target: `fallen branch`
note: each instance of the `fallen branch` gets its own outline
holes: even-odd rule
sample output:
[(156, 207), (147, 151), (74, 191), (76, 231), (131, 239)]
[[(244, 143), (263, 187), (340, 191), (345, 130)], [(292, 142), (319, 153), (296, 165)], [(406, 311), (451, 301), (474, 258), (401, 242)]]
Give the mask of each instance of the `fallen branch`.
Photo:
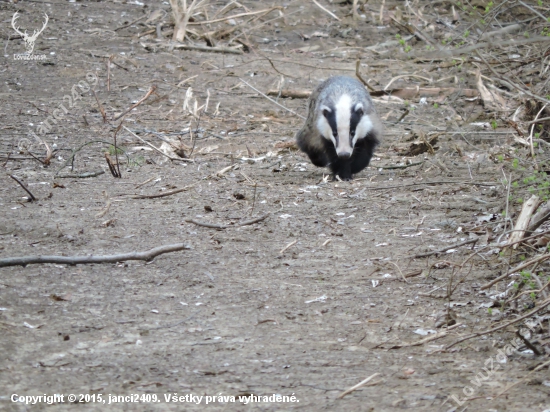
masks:
[(28, 256), (0, 259), (0, 267), (17, 266), (25, 266), (29, 264), (35, 264), (52, 263), (73, 265), (80, 264), (114, 263), (129, 260), (141, 260), (150, 261), (157, 256), (161, 254), (183, 250), (192, 248), (189, 245), (181, 243), (180, 244), (166, 245), (155, 248), (142, 252), (132, 252), (114, 255), (96, 256), (91, 255), (87, 256)]
[(222, 53), (235, 54), (240, 54), (238, 55), (245, 53), (240, 49), (236, 48), (222, 47), (213, 47), (193, 45), (177, 44), (164, 44), (143, 44), (144, 47), (149, 50), (153, 49), (159, 46), (167, 48), (179, 49), (186, 50), (190, 50), (206, 52)]
[(518, 218), (513, 232), (510, 236), (508, 244), (516, 243), (513, 247), (515, 250), (518, 246), (517, 242), (521, 240), (524, 236), (527, 228), (534, 212), (538, 207), (540, 203), (539, 201), (539, 197), (533, 194), (528, 201), (523, 204), (522, 209)]
[[(385, 90), (375, 90), (363, 80), (361, 81), (370, 89), (370, 93), (372, 97), (392, 96), (399, 97), (403, 99), (410, 99), (418, 97), (443, 97), (455, 94), (462, 97), (475, 98), (479, 96), (479, 91), (476, 89), (464, 89), (449, 87), (443, 87), (423, 88), (419, 87), (415, 88), (401, 88)], [(279, 97), (307, 98), (311, 95), (311, 91), (307, 90), (282, 90)], [(274, 96), (279, 96), (279, 90), (270, 89), (267, 94)]]
[(282, 90), (280, 91), (276, 89), (270, 89), (267, 93), (267, 95), (271, 96), (275, 96), (284, 98), (288, 98), (307, 99), (311, 95), (311, 91), (307, 90)]
[(266, 219), (270, 214), (270, 213), (265, 214), (265, 215), (249, 220), (240, 223), (227, 225), (215, 224), (197, 221), (190, 219), (184, 220), (189, 223), (192, 223), (196, 225), (209, 228), (220, 229), (225, 229), (231, 227), (238, 227), (250, 225), (260, 222)]
[(537, 213), (533, 215), (526, 230), (528, 234), (529, 233), (533, 232), (539, 227), (547, 220), (550, 218), (550, 201), (540, 207), (540, 209)]

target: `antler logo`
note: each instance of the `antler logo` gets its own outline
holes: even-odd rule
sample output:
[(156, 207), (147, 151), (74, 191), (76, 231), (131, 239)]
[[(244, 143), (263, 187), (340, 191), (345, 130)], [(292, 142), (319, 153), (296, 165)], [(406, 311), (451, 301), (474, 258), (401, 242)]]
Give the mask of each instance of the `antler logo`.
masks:
[(34, 48), (35, 42), (39, 35), (43, 32), (46, 27), (49, 20), (48, 16), (45, 12), (45, 20), (43, 25), (40, 30), (34, 30), (32, 35), (29, 35), (26, 30), (22, 33), (16, 25), (16, 21), (19, 16), (18, 11), (13, 15), (11, 23), (14, 29), (23, 39), (25, 43), (25, 48), (28, 55), (32, 54)]

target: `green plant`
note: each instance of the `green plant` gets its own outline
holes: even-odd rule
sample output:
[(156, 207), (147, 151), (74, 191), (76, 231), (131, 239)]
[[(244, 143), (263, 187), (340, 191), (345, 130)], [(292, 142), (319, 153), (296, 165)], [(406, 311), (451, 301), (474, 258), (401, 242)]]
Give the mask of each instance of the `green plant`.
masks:
[(141, 167), (145, 162), (145, 158), (142, 156), (138, 156), (135, 158), (129, 158), (128, 161), (128, 166), (133, 167)]
[(535, 170), (529, 175), (523, 178), (522, 182), (527, 189), (528, 192), (533, 195), (537, 195), (541, 200), (546, 201), (550, 199), (550, 180), (546, 172), (539, 171)]
[(498, 125), (497, 121), (494, 118), (491, 122), (491, 126), (493, 130), (497, 130), (496, 129)]
[(407, 53), (411, 51), (412, 50), (412, 46), (408, 45), (405, 40), (404, 40), (400, 34), (396, 34), (396, 38), (401, 46), (403, 46), (405, 52)]
[(110, 156), (114, 156), (115, 154), (122, 155), (124, 152), (121, 148), (117, 147), (115, 152), (115, 148), (113, 145), (109, 145), (108, 150), (108, 152)]

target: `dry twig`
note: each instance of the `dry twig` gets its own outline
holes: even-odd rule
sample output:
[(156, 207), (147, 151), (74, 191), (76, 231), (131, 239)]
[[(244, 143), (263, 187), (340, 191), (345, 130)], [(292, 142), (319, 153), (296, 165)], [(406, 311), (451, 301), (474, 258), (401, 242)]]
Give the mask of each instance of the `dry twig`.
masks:
[(444, 253), (449, 250), (452, 249), (460, 247), (468, 244), (475, 243), (479, 240), (477, 237), (476, 239), (472, 239), (452, 245), (446, 247), (438, 250), (424, 253), (410, 256), (404, 257), (404, 259), (409, 259), (407, 258), (413, 259), (422, 258), (438, 254)]
[(550, 365), (550, 360), (548, 360), (535, 368), (528, 374), (517, 382), (508, 386), (498, 394), (495, 397), (495, 399), (499, 397), (509, 390), (510, 389), (518, 385), (523, 382), (530, 376), (534, 373), (544, 368), (545, 367)]
[(460, 339), (447, 346), (444, 350), (447, 350), (456, 345), (467, 340), (477, 337), (489, 334), (494, 332), (505, 328), (509, 326), (517, 323), (532, 316), (541, 310), (550, 305), (550, 297), (542, 302), (539, 306), (534, 309), (526, 314), (512, 321), (505, 323), (501, 325), (481, 332), (471, 334)]
[(133, 132), (125, 126), (123, 126), (124, 129), (131, 134), (136, 138), (145, 144), (149, 146), (159, 153), (171, 160), (189, 162), (193, 163), (194, 161), (193, 159), (189, 159), (176, 157), (173, 157), (165, 153), (159, 149), (157, 147), (146, 141)]
[(348, 394), (364, 386), (370, 381), (376, 377), (380, 375), (380, 373), (374, 373), (374, 374), (370, 376), (364, 380), (359, 383), (355, 385), (338, 395), (337, 399), (341, 399), (347, 395)]
[[(511, 269), (506, 273), (491, 281), (482, 286), (481, 286), (480, 290), (484, 290), (489, 288), (500, 281), (508, 277), (513, 274), (518, 272), (534, 264), (542, 262), (542, 261), (550, 259), (550, 253), (546, 253), (548, 254), (539, 255), (527, 261), (522, 262), (521, 264)], [(509, 246), (511, 245), (506, 245)]]
[(14, 176), (13, 175), (9, 175), (12, 179), (16, 181), (28, 194), (30, 197), (30, 201), (35, 201), (37, 200), (27, 187), (18, 179)]
[(272, 99), (265, 94), (254, 87), (247, 82), (240, 78), (238, 79), (255, 91), (270, 101), (280, 107), (301, 118), (305, 120), (306, 118), (303, 116), (284, 106)]
[(148, 97), (156, 91), (156, 86), (153, 85), (145, 95), (143, 98), (142, 98), (128, 109), (125, 111), (114, 117), (113, 120), (115, 121), (119, 119), (124, 116), (135, 108), (142, 104)]
[(283, 248), (281, 249), (279, 253), (282, 254), (287, 250), (298, 242), (298, 240), (295, 240), (293, 241), (288, 244)]
[(388, 349), (398, 349), (408, 347), (419, 346), (431, 341), (439, 339), (448, 335), (449, 331), (450, 331), (462, 325), (461, 323), (458, 323), (454, 325), (449, 327), (445, 330), (427, 337), (421, 340), (415, 342), (396, 345), (393, 346)]
[(191, 3), (188, 7), (187, 0), (170, 0), (170, 4), (172, 9), (173, 17), (175, 22), (175, 26), (173, 36), (173, 41), (183, 42), (187, 31), (187, 26), (190, 18), (197, 9), (205, 5), (208, 0), (191, 0)]
[(341, 21), (341, 19), (327, 9), (316, 1), (317, 0), (312, 0), (315, 5), (335, 19), (339, 21)]
[(196, 225), (205, 227), (209, 228), (222, 229), (226, 229), (232, 227), (238, 227), (250, 225), (260, 222), (266, 219), (271, 213), (266, 214), (256, 218), (245, 221), (239, 223), (226, 225), (217, 224), (213, 224), (205, 222), (202, 222), (191, 219), (184, 220), (189, 223), (192, 223)]
[(199, 184), (201, 182), (200, 181), (193, 184), (184, 187), (179, 189), (176, 189), (164, 192), (159, 194), (149, 195), (137, 195), (132, 197), (132, 199), (146, 199), (159, 198), (169, 196), (186, 191)]

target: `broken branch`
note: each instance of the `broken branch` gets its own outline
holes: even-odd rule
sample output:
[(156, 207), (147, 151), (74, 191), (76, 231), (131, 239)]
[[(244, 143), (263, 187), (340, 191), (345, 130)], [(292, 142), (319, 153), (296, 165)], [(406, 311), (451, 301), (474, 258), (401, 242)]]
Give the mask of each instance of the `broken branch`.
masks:
[(179, 244), (165, 245), (142, 252), (132, 252), (114, 255), (94, 256), (93, 255), (85, 256), (29, 256), (0, 259), (0, 267), (17, 266), (25, 266), (29, 264), (35, 264), (52, 263), (73, 265), (80, 264), (114, 263), (129, 260), (141, 260), (150, 261), (158, 255), (192, 248), (189, 245), (181, 243)]

